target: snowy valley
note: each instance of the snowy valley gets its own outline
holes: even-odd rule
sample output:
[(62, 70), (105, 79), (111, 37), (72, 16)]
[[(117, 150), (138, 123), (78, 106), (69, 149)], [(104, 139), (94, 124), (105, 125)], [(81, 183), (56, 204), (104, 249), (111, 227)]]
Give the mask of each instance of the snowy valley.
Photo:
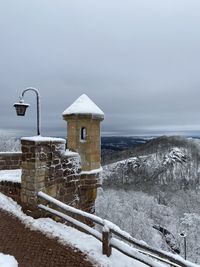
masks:
[[(183, 239), (179, 234), (183, 232), (187, 234), (187, 256), (192, 262), (200, 263), (200, 188), (199, 143), (198, 139), (188, 139), (181, 137), (162, 137), (150, 140), (145, 143), (129, 149), (112, 153), (112, 157), (108, 164), (103, 166), (102, 178), (103, 188), (99, 190), (98, 198), (96, 204), (96, 213), (100, 216), (105, 218), (111, 220), (139, 240), (143, 240), (154, 247), (163, 249), (171, 252), (178, 251), (184, 257), (184, 243)], [(167, 236), (156, 229), (160, 227), (171, 233)]]

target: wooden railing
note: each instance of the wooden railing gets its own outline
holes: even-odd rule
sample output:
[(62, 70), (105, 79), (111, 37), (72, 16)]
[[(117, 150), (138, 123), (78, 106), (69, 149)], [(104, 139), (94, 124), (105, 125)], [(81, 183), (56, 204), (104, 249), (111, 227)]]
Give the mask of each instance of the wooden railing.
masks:
[[(39, 208), (48, 212), (63, 219), (99, 240), (102, 244), (102, 253), (105, 255), (110, 256), (112, 252), (112, 248), (114, 248), (126, 255), (147, 265), (151, 267), (158, 267), (159, 265), (158, 261), (162, 262), (169, 265), (176, 267), (195, 267), (200, 266), (185, 260), (182, 257), (150, 247), (147, 244), (136, 239), (126, 232), (122, 230), (117, 226), (108, 220), (104, 220), (97, 216), (83, 211), (67, 205), (52, 197), (42, 192), (38, 192), (38, 197), (52, 204), (69, 213), (77, 216), (77, 215), (92, 222), (102, 226), (102, 232), (97, 231), (97, 230), (70, 216), (54, 209), (49, 207), (42, 204), (38, 205)], [(134, 246), (135, 247), (130, 246), (122, 241), (125, 241)], [(114, 235), (120, 239), (115, 238)]]

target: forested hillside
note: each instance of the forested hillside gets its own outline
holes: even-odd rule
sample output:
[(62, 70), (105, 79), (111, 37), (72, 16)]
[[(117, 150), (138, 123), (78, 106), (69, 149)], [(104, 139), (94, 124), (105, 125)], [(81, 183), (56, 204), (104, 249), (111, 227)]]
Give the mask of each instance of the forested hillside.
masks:
[(160, 190), (165, 190), (168, 186), (168, 190), (191, 189), (198, 189), (200, 185), (200, 165), (199, 140), (190, 140), (180, 137), (164, 137), (152, 140), (131, 150), (124, 151), (117, 154), (117, 158), (120, 157), (132, 156), (132, 157), (103, 166), (103, 180), (104, 186), (120, 186), (123, 184), (125, 187), (148, 191), (159, 189)]
[[(181, 255), (184, 256), (184, 246), (183, 240), (179, 234), (183, 232), (187, 234), (187, 257), (194, 262), (200, 263), (200, 158), (199, 140), (195, 139), (188, 139), (181, 137), (168, 137), (164, 136), (151, 140), (143, 144), (125, 150), (108, 152), (103, 158), (103, 162), (108, 163), (103, 166), (102, 178), (103, 188), (99, 191), (96, 203), (96, 213), (101, 216), (111, 220), (130, 233), (135, 237), (142, 240), (155, 247), (176, 253), (180, 251)], [(159, 227), (168, 231), (171, 235), (166, 236), (157, 230)]]

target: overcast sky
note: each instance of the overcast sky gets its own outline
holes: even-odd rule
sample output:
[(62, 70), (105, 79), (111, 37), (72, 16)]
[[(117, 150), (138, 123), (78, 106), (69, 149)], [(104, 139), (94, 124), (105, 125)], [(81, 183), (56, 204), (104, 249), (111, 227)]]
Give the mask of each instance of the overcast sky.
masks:
[(0, 112), (1, 116), (0, 131), (14, 135), (34, 135), (36, 131), (36, 121), (35, 97), (32, 92), (27, 92), (24, 99), (31, 104), (25, 118), (17, 117), (11, 104), (17, 101), (22, 90), (29, 86), (38, 88), (42, 97), (42, 135), (65, 136), (66, 124), (62, 119), (61, 113), (77, 98), (85, 92), (105, 113), (105, 119), (102, 125), (102, 134), (123, 134), (130, 135), (172, 132), (200, 131), (200, 0), (194, 0), (41, 0), (0, 0), (0, 7)]

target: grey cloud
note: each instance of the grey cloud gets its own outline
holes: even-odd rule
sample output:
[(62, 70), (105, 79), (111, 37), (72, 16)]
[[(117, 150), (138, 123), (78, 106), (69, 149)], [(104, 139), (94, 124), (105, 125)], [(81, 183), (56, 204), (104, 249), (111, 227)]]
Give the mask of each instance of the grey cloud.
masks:
[(1, 119), (1, 131), (17, 133), (21, 135), (35, 134), (35, 96), (28, 92), (24, 99), (32, 104), (25, 118), (17, 118), (11, 104), (16, 101), (22, 90), (29, 86), (33, 86), (39, 89), (42, 96), (42, 109), (43, 135), (65, 135), (66, 126), (62, 119), (61, 112), (83, 93), (88, 94), (105, 112), (106, 116), (102, 128), (104, 133), (140, 134), (158, 131), (172, 131), (200, 130), (199, 116), (200, 82), (199, 70), (200, 66), (200, 36), (199, 32), (200, 20), (199, 14), (200, 4), (198, 0), (183, 1), (179, 0), (162, 1), (158, 0), (109, 0), (85, 1), (43, 0), (20, 0), (16, 1), (4, 0), (0, 2), (0, 55), (1, 61), (0, 65)]

